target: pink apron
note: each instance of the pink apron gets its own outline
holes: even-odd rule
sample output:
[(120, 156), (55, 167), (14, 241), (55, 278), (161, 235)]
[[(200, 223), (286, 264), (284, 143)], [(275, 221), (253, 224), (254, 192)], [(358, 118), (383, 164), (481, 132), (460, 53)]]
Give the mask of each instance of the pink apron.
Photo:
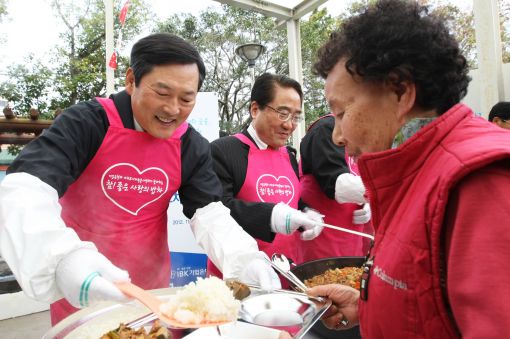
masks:
[[(181, 143), (180, 138), (188, 128), (188, 123), (182, 123), (168, 140), (155, 138), (146, 133), (124, 128), (116, 107), (111, 99), (96, 98), (105, 109), (110, 125), (103, 141), (95, 156), (80, 176), (69, 188), (60, 201), (62, 208), (61, 215), (67, 226), (73, 228), (77, 233), (81, 240), (93, 242), (101, 253), (111, 260), (113, 264), (129, 272), (132, 282), (146, 289), (169, 287), (170, 273), (170, 258), (167, 240), (167, 210), (171, 197), (181, 185)], [(77, 310), (68, 303), (64, 298), (50, 305), (52, 324), (56, 323)]]
[[(271, 149), (261, 150), (247, 137), (241, 133), (234, 136), (249, 147), (248, 162), (246, 177), (243, 185), (235, 198), (246, 201), (275, 203), (284, 202), (290, 206), (297, 209), (300, 196), (299, 180), (293, 170), (287, 148), (283, 147), (276, 150)], [(270, 258), (273, 253), (282, 253), (299, 264), (299, 259), (302, 255), (299, 250), (299, 243), (301, 243), (299, 231), (289, 235), (277, 234), (272, 243), (267, 242), (256, 239), (259, 249), (265, 252)], [(208, 270), (208, 275), (222, 276), (220, 271), (216, 268), (212, 262), (208, 260), (207, 268)]]
[[(353, 216), (353, 212), (361, 207), (353, 203), (346, 203), (340, 204), (326, 196), (322, 191), (314, 176), (311, 174), (301, 175), (301, 198), (304, 203), (323, 214), (325, 223), (342, 227), (361, 232), (365, 231), (365, 225), (357, 225), (352, 222)], [(324, 228), (321, 234), (315, 239), (301, 243), (304, 253), (303, 262), (324, 258), (343, 256), (358, 256), (365, 255), (364, 250), (364, 238), (359, 236), (339, 231), (332, 229)], [(346, 154), (345, 159), (350, 169), (351, 173), (358, 175), (357, 166), (353, 159)], [(318, 119), (330, 116), (327, 115)]]

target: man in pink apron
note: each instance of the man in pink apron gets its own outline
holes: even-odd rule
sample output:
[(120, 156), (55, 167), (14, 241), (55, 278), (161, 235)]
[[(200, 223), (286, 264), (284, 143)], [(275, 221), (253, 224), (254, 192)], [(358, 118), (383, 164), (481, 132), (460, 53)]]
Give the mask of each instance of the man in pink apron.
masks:
[[(300, 161), (302, 200), (309, 206), (323, 214), (326, 223), (361, 232), (371, 231), (370, 218), (370, 208), (363, 195), (365, 189), (360, 179), (356, 179), (357, 172), (356, 164), (345, 153), (344, 147), (334, 144), (332, 137), (334, 125), (334, 117), (330, 114), (320, 118), (309, 126), (306, 136), (301, 140), (300, 149), (301, 157)], [(322, 258), (344, 256), (359, 256), (366, 255), (365, 250), (369, 247), (363, 245), (368, 241), (363, 237), (330, 229), (324, 229), (320, 236), (308, 242), (303, 242), (304, 262)]]
[[(285, 76), (266, 73), (257, 78), (252, 89), (250, 109), (252, 120), (250, 126), (241, 133), (216, 140), (211, 144), (215, 170), (223, 186), (223, 203), (230, 208), (232, 216), (247, 232), (256, 238), (260, 249), (270, 256), (274, 253), (282, 253), (299, 264), (302, 260), (301, 243), (317, 237), (323, 229), (316, 224), (322, 222), (321, 215), (311, 209), (299, 210), (301, 192), (299, 183), (297, 163), (294, 150), (285, 145), (302, 117), (302, 90), (298, 82)], [(218, 271), (208, 262), (208, 273), (217, 275)], [(304, 228), (304, 233), (294, 232), (300, 227)]]
[(170, 278), (170, 259), (167, 241), (167, 209), (172, 196), (178, 189), (185, 216), (192, 218), (191, 226), (198, 242), (227, 276), (244, 278), (248, 282), (278, 287), (276, 274), (269, 268), (255, 242), (229, 215), (229, 210), (221, 204), (221, 184), (213, 171), (208, 142), (186, 120), (194, 107), (196, 95), (205, 77), (205, 67), (197, 50), (184, 40), (172, 34), (160, 33), (144, 37), (134, 45), (131, 54), (131, 65), (126, 74), (125, 90), (106, 99), (100, 98), (72, 106), (61, 114), (47, 131), (24, 149), (11, 166), (0, 187), (0, 241), (2, 254), (27, 295), (37, 300), (52, 302), (51, 315), (53, 325), (77, 309), (102, 299), (127, 300), (113, 282), (130, 281), (146, 289), (168, 287)]

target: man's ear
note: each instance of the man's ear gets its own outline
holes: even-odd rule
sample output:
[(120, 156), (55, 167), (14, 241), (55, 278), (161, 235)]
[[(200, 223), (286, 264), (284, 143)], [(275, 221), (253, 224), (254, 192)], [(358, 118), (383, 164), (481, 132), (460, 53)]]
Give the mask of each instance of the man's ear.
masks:
[(492, 122), (497, 125), (501, 127), (503, 127), (503, 125), (504, 121), (499, 117), (497, 116), (493, 118)]
[(130, 95), (132, 95), (133, 90), (135, 86), (135, 80), (134, 73), (131, 67), (129, 67), (126, 72), (125, 83), (125, 88), (126, 92)]
[(256, 116), (260, 113), (260, 108), (257, 102), (256, 101), (252, 101), (250, 104), (250, 114), (253, 120), (254, 118), (255, 120)]

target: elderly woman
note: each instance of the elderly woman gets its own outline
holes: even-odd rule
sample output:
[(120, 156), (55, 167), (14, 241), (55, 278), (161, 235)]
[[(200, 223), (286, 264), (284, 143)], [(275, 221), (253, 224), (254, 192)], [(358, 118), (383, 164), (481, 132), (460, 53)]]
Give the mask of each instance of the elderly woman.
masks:
[(346, 21), (320, 50), (315, 69), (326, 81), (325, 88), (327, 100), (336, 119), (333, 137), (335, 142), (344, 144), (349, 155), (358, 159), (358, 167), (371, 204), (376, 241), (365, 265), (361, 291), (338, 285), (321, 286), (311, 289), (309, 294), (327, 296), (333, 300), (335, 306), (328, 312), (323, 320), (328, 327), (340, 329), (359, 323), (363, 338), (495, 338), (510, 333), (510, 291), (507, 287), (510, 276), (510, 272), (504, 268), (510, 259), (508, 223), (510, 215), (510, 138), (506, 131), (474, 115), (470, 108), (458, 102), (466, 93), (469, 80), (466, 61), (442, 19), (428, 13), (426, 8), (414, 1), (380, 0), (361, 14)]

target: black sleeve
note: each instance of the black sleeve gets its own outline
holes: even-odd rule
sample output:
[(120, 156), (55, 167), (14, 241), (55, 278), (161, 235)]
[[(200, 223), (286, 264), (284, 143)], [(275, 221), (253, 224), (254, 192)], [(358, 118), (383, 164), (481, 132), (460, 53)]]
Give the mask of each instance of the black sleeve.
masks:
[(191, 218), (197, 209), (205, 206), (212, 202), (220, 201), (222, 193), (222, 187), (214, 171), (209, 142), (192, 127), (190, 126), (182, 138), (181, 151), (181, 185), (179, 189), (179, 197), (183, 207), (183, 212), (186, 217)]
[(332, 134), (334, 126), (334, 117), (326, 117), (316, 122), (302, 140), (300, 146), (301, 162), (303, 174), (312, 174), (317, 181), (321, 189), (329, 198), (334, 199), (336, 180), (341, 173), (350, 173), (349, 168), (345, 160), (345, 147), (334, 144), (332, 140)]
[(218, 176), (223, 188), (222, 202), (230, 209), (232, 216), (248, 234), (258, 239), (269, 242), (273, 241), (275, 235), (271, 230), (270, 223), (271, 215), (274, 204), (270, 203), (256, 202), (249, 202), (234, 198), (243, 185), (246, 177), (248, 162), (248, 155), (249, 147), (233, 136), (228, 136), (216, 140), (211, 143), (211, 148), (214, 165), (214, 169)]
[(56, 118), (51, 126), (36, 139), (26, 145), (19, 155), (9, 167), (8, 173), (24, 172), (37, 177), (57, 190), (59, 197), (63, 196), (67, 189), (81, 174), (95, 155), (103, 140), (108, 127), (108, 123), (105, 112), (96, 100), (73, 105)]
[[(298, 178), (300, 177), (299, 172), (299, 167), (297, 159), (297, 153), (296, 149), (290, 146), (287, 146), (287, 150), (289, 154), (289, 158), (291, 163), (291, 165), (295, 173)], [(298, 202), (298, 209), (300, 210), (304, 210), (304, 208), (309, 207), (302, 201), (301, 197)]]

